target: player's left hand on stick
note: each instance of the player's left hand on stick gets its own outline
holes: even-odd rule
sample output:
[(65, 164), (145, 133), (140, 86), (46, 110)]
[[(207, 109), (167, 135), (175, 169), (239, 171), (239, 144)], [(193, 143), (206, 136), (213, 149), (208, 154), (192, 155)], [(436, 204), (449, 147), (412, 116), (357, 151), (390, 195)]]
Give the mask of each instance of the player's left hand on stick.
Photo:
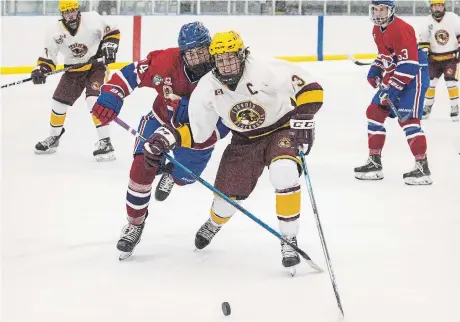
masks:
[(382, 90), (381, 94), (379, 95), (380, 97), (380, 104), (384, 106), (389, 106), (388, 100), (389, 100), (394, 103), (395, 103), (399, 100), (399, 96), (401, 91), (399, 90), (393, 86), (388, 86), (386, 89)]
[(35, 67), (31, 74), (31, 79), (32, 77), (33, 84), (45, 84), (46, 82), (46, 78), (45, 74), (50, 72), (52, 71), (50, 67), (49, 66), (44, 64), (40, 64)]
[(119, 113), (123, 104), (124, 93), (122, 91), (119, 87), (108, 85), (103, 85), (100, 90), (100, 95), (97, 100), (92, 109), (92, 114), (101, 121), (102, 125), (104, 125), (114, 120)]
[(164, 153), (167, 153), (173, 148), (177, 141), (178, 133), (172, 126), (166, 124), (157, 129), (150, 138), (148, 138), (144, 144), (144, 158), (146, 167), (153, 167), (158, 166), (162, 158)]
[(107, 42), (102, 45), (101, 49), (105, 64), (107, 64), (114, 63), (116, 60), (116, 56), (118, 45), (112, 42)]
[(315, 138), (315, 122), (313, 119), (313, 115), (303, 114), (296, 114), (291, 118), (290, 123), (290, 129), (289, 133), (295, 147), (302, 147), (304, 153), (307, 155), (309, 154), (314, 142)]

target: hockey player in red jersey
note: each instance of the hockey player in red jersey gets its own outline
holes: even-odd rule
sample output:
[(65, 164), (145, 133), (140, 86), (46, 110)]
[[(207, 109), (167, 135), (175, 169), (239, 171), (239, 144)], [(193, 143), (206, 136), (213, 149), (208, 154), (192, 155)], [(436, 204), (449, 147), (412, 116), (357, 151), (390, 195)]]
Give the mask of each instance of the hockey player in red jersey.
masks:
[[(400, 125), (404, 131), (411, 151), (415, 158), (415, 169), (404, 174), (403, 178), (406, 184), (413, 185), (428, 185), (432, 183), (426, 153), (427, 147), (426, 138), (420, 123), (422, 116), (424, 99), (426, 91), (429, 86), (428, 62), (425, 52), (418, 48), (416, 36), (413, 27), (394, 15), (394, 0), (373, 0), (370, 6), (370, 16), (375, 25), (373, 29), (373, 36), (378, 49), (378, 57), (373, 63), (368, 74), (368, 82), (375, 88), (379, 88), (366, 112), (368, 120), (368, 135), (369, 157), (365, 165), (354, 169), (356, 178), (362, 180), (379, 180), (383, 178), (381, 154), (385, 141), (386, 132), (384, 124), (387, 117), (393, 118), (397, 117)], [(396, 106), (397, 114), (390, 108), (389, 101)]]
[[(212, 69), (208, 49), (211, 39), (208, 29), (199, 21), (182, 26), (178, 39), (179, 48), (172, 48), (150, 52), (146, 59), (130, 64), (114, 74), (109, 81), (101, 87), (101, 94), (91, 112), (104, 124), (113, 121), (120, 111), (124, 100), (136, 87), (149, 87), (155, 89), (158, 94), (149, 113), (141, 118), (138, 132), (151, 143), (155, 142), (155, 133), (176, 130), (181, 134), (182, 141), (172, 151), (176, 159), (199, 176), (204, 169), (211, 156), (214, 144), (219, 138), (225, 136), (229, 131), (220, 121), (212, 136), (205, 143), (195, 144), (188, 126), (188, 100), (199, 79)], [(153, 181), (156, 174), (163, 173), (155, 193), (156, 200), (163, 201), (168, 196), (174, 184), (183, 185), (192, 183), (196, 180), (179, 168), (172, 167), (172, 163), (165, 164), (164, 157), (158, 158), (153, 154), (145, 152), (143, 143), (137, 138), (134, 149), (134, 159), (131, 167), (126, 204), (128, 223), (123, 229), (121, 237), (116, 246), (122, 253), (120, 260), (130, 256), (135, 246), (139, 243), (147, 215)]]

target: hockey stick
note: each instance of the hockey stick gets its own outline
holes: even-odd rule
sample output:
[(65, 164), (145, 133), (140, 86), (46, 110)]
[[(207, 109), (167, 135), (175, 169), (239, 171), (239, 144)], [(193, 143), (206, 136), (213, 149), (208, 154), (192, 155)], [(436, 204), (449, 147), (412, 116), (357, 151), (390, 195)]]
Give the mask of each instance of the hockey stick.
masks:
[(313, 192), (312, 185), (308, 171), (304, 153), (302, 148), (299, 146), (298, 150), (301, 160), (303, 168), (303, 172), (307, 187), (310, 198), (312, 209), (315, 217), (316, 223), (320, 238), (328, 269), (333, 288), (337, 303), (343, 318), (344, 313), (338, 290), (334, 272), (333, 271), (331, 261), (326, 243), (324, 234), (320, 220), (318, 211), (315, 199)]
[[(189, 169), (166, 153), (163, 155), (171, 162), (178, 166), (182, 169), (187, 173), (193, 177), (211, 191), (219, 196), (262, 227), (276, 237), (287, 244), (291, 247), (296, 251), (306, 260), (310, 267), (319, 272), (324, 272), (317, 264), (315, 264), (312, 260), (302, 249), (286, 240), (282, 235), (261, 220), (236, 202), (224, 194), (202, 178), (194, 173)], [(113, 120), (120, 126), (133, 135), (145, 141), (146, 139), (142, 136), (134, 129), (122, 120), (117, 117)]]
[[(44, 74), (44, 76), (49, 76), (60, 73), (65, 72), (72, 69), (80, 68), (93, 63), (100, 62), (104, 63), (104, 57), (96, 59), (96, 60), (74, 65), (64, 68), (60, 69)], [(19, 80), (15, 82), (7, 84), (1, 86), (1, 88), (5, 88), (16, 85), (31, 81), (33, 77), (30, 77), (25, 79)]]
[(351, 54), (347, 54), (347, 58), (353, 62), (355, 64), (359, 66), (367, 66), (372, 64), (372, 62), (362, 62), (355, 59)]

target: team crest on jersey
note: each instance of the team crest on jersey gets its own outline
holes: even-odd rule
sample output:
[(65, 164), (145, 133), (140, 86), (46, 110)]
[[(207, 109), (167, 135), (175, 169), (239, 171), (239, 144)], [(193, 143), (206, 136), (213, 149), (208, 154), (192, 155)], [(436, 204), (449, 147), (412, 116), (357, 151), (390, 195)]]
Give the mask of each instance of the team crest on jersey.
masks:
[(69, 48), (72, 52), (74, 57), (79, 58), (83, 57), (87, 54), (88, 50), (88, 48), (86, 45), (77, 43), (69, 46)]
[(159, 85), (163, 82), (163, 78), (159, 75), (155, 75), (153, 78), (152, 82), (153, 84), (158, 86)]
[(440, 29), (442, 30), (438, 30), (435, 34), (435, 38), (438, 44), (441, 45), (446, 45), (448, 42), (450, 37), (448, 32), (446, 30)]
[(254, 103), (251, 101), (244, 101), (238, 103), (231, 108), (229, 115), (232, 122), (239, 128), (245, 130), (252, 130), (257, 128), (263, 124), (266, 118), (266, 114), (264, 108), (259, 105)]
[(284, 137), (280, 139), (278, 143), (278, 146), (282, 148), (287, 148), (291, 147), (291, 140), (289, 138), (285, 137)]

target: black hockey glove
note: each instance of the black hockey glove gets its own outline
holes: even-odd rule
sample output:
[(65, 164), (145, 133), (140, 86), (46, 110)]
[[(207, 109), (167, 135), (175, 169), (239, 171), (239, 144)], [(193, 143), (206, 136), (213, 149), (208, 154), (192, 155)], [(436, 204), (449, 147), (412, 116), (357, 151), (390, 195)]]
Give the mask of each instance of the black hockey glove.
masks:
[(102, 56), (103, 56), (105, 60), (105, 64), (107, 64), (114, 63), (116, 60), (116, 55), (118, 47), (118, 45), (112, 42), (106, 42), (101, 45)]
[(313, 119), (313, 115), (301, 114), (296, 114), (291, 118), (290, 123), (290, 128), (289, 134), (295, 147), (302, 149), (303, 153), (307, 155), (309, 154), (314, 142), (315, 138), (315, 122)]
[(50, 67), (48, 65), (44, 64), (40, 64), (35, 67), (31, 74), (31, 77), (34, 84), (45, 84), (46, 82), (46, 78), (45, 74), (50, 72), (52, 71)]

